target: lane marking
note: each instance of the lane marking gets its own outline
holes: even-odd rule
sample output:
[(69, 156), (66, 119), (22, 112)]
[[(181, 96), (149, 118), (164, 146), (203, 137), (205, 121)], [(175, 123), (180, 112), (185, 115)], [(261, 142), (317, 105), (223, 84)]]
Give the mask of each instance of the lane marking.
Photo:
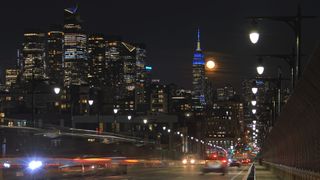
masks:
[(238, 173), (229, 180), (233, 180), (242, 174), (243, 171), (247, 170), (247, 167), (245, 168)]

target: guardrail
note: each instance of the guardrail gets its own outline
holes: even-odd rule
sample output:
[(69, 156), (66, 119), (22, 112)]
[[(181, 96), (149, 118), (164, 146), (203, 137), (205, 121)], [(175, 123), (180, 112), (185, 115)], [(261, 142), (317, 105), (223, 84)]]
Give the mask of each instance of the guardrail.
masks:
[(278, 164), (273, 163), (264, 161), (263, 164), (264, 165), (269, 169), (273, 171), (276, 174), (282, 179), (287, 180), (319, 180), (320, 178), (320, 173), (315, 172), (313, 171), (301, 169), (284, 165)]

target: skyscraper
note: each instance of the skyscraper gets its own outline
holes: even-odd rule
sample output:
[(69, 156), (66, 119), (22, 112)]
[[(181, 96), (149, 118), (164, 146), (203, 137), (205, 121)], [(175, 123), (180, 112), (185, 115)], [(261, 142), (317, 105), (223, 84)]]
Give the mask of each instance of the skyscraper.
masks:
[(204, 56), (201, 49), (200, 44), (200, 31), (198, 28), (197, 41), (197, 46), (196, 50), (194, 54), (193, 61), (192, 69), (193, 81), (192, 83), (193, 87), (193, 98), (192, 96), (193, 102), (193, 109), (196, 111), (201, 111), (204, 107), (206, 105), (205, 94), (205, 63)]
[(106, 85), (106, 74), (107, 70), (105, 54), (105, 41), (103, 36), (101, 35), (95, 34), (97, 35), (91, 35), (88, 39), (88, 51), (89, 71), (89, 81), (91, 85), (97, 86), (102, 87), (100, 86)]
[(108, 75), (110, 79), (111, 85), (113, 87), (114, 91), (115, 102), (120, 105), (120, 110), (127, 111), (133, 111), (135, 108), (135, 102), (134, 97), (135, 97), (136, 73), (136, 46), (122, 41), (116, 40), (108, 40), (106, 43), (106, 62), (108, 66)]
[[(136, 47), (136, 76), (135, 95), (135, 110), (139, 110), (146, 102), (146, 79), (147, 75), (146, 68), (146, 46), (143, 44), (137, 44)], [(149, 69), (151, 68), (152, 69), (150, 66)]]
[(45, 34), (37, 31), (31, 31), (24, 33), (24, 39), (22, 51), (23, 57), (23, 80), (26, 82), (30, 81), (34, 79), (44, 79), (46, 75), (45, 74)]
[(86, 52), (87, 44), (87, 38), (86, 34), (82, 30), (80, 17), (78, 13), (78, 7), (70, 8), (64, 10), (65, 15), (64, 24), (64, 43), (65, 41), (64, 50), (64, 86), (76, 85), (80, 85), (87, 84), (88, 73), (87, 50)]
[(60, 27), (52, 26), (49, 31), (47, 35), (47, 59), (46, 57), (47, 63), (47, 74), (50, 80), (53, 84), (58, 84), (62, 85), (63, 79), (63, 61), (64, 57), (63, 53), (64, 39), (64, 34), (61, 29)]

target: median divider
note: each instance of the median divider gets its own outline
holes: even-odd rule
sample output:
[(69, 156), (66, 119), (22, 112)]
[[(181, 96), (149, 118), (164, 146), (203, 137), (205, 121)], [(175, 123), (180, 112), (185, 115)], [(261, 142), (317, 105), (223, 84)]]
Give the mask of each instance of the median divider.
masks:
[(256, 180), (255, 171), (255, 167), (253, 162), (248, 170), (247, 175), (246, 173), (246, 177), (245, 175), (242, 180)]

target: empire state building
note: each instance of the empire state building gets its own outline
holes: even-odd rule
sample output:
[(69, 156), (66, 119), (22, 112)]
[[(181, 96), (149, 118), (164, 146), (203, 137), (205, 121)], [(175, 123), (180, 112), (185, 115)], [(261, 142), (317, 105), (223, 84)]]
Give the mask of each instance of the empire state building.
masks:
[(193, 57), (192, 72), (193, 79), (192, 83), (193, 87), (192, 95), (193, 105), (192, 105), (194, 110), (197, 111), (202, 111), (206, 103), (205, 96), (205, 63), (204, 56), (201, 49), (200, 42), (200, 31), (198, 28), (197, 39), (197, 47)]

